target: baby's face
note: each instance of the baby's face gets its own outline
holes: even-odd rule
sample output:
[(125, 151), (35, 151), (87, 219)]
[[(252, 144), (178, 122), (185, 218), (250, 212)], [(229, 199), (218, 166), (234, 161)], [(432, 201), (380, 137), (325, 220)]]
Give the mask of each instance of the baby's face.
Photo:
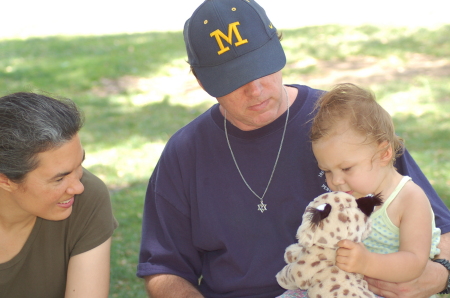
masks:
[(313, 151), (318, 163), (318, 167), (325, 173), (328, 186), (333, 191), (342, 191), (351, 194), (357, 198), (371, 194), (381, 192), (378, 188), (381, 184), (384, 174), (382, 170), (383, 166), (380, 160), (380, 155), (379, 146), (374, 142), (368, 142), (367, 138), (347, 126), (339, 125), (325, 137), (313, 142), (312, 147)]

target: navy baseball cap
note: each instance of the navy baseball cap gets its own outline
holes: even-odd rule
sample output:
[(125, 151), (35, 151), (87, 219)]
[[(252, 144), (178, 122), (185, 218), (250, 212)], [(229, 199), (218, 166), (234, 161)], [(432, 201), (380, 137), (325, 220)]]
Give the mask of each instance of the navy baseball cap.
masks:
[(228, 94), (250, 82), (281, 70), (286, 65), (286, 59), (284, 51), (278, 38), (277, 31), (275, 27), (268, 18), (263, 8), (253, 0), (205, 0), (194, 12), (192, 16), (186, 21), (183, 32), (188, 56), (188, 61), (207, 93), (214, 97), (220, 97)]

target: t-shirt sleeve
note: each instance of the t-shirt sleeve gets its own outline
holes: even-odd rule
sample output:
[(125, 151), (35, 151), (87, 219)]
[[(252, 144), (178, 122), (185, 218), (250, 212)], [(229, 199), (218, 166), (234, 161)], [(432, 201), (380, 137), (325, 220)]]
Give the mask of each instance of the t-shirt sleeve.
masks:
[(436, 226), (441, 229), (442, 234), (450, 232), (450, 212), (447, 206), (445, 205), (436, 192), (417, 164), (406, 149), (404, 153), (397, 161), (396, 166), (399, 172), (403, 175), (410, 176), (414, 182), (422, 188), (426, 194), (430, 201), (435, 217)]
[[(179, 276), (187, 280), (193, 284), (197, 283), (201, 270), (201, 259), (199, 251), (195, 248), (192, 238), (192, 225), (189, 206), (184, 199), (183, 184), (181, 176), (177, 174), (176, 166), (172, 163), (175, 159), (168, 159), (172, 161), (165, 163), (158, 163), (152, 176), (147, 190), (144, 208), (141, 245), (137, 273), (137, 277), (142, 277), (157, 274), (171, 274)], [(169, 161), (166, 157), (165, 161)]]
[(113, 232), (118, 225), (116, 220), (113, 215), (109, 192), (105, 184), (97, 177), (85, 169), (81, 181), (85, 188), (83, 193), (75, 197), (72, 213), (69, 218), (70, 223), (68, 227), (68, 235), (69, 239), (68, 244), (68, 248), (72, 256), (85, 252), (94, 248), (103, 243), (112, 236)]

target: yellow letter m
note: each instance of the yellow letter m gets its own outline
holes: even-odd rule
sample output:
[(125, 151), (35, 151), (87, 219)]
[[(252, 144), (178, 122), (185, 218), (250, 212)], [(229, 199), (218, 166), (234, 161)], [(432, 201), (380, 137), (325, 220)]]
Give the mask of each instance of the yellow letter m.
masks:
[(249, 42), (248, 41), (247, 39), (242, 39), (242, 38), (237, 28), (237, 26), (241, 24), (238, 22), (233, 22), (235, 23), (230, 23), (228, 27), (228, 36), (226, 36), (223, 32), (218, 29), (209, 34), (211, 37), (215, 37), (220, 49), (217, 54), (220, 55), (229, 50), (231, 49), (227, 46), (225, 48), (222, 41), (222, 37), (227, 43), (232, 44), (233, 32), (237, 39), (237, 42), (234, 44), (236, 47)]

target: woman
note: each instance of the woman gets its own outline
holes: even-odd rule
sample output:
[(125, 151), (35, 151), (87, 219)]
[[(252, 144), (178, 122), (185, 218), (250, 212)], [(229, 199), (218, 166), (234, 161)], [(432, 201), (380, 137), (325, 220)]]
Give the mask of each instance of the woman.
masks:
[(82, 125), (82, 119), (76, 106), (71, 100), (58, 100), (45, 96), (32, 93), (16, 93), (0, 98), (0, 292), (2, 297), (84, 297), (107, 297), (109, 289), (110, 250), (111, 236), (117, 225), (112, 213), (108, 190), (102, 181), (81, 166), (85, 155), (78, 133)]

